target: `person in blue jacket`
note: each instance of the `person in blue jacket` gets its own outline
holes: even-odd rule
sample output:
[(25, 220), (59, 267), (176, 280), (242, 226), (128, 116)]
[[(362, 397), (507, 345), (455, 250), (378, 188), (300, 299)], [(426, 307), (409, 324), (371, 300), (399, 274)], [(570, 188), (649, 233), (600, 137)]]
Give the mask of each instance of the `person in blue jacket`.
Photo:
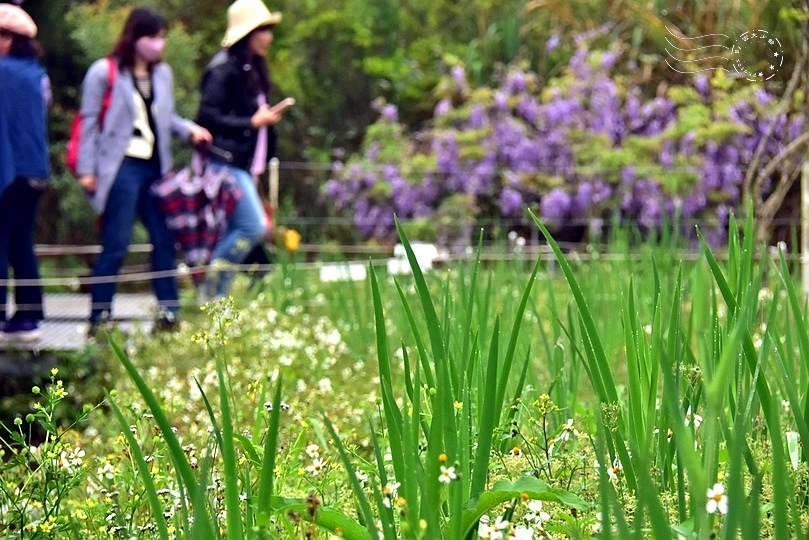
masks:
[[(50, 172), (47, 131), (47, 110), (50, 99), (50, 84), (44, 68), (38, 60), (42, 50), (36, 40), (37, 26), (28, 14), (20, 7), (12, 4), (0, 4), (0, 116), (0, 331), (0, 340), (34, 341), (39, 338), (39, 324), (44, 317), (38, 263), (34, 250), (34, 227), (38, 202), (49, 180)], [(9, 276), (9, 265), (13, 270), (15, 280), (24, 282), (14, 286), (15, 309), (10, 318), (7, 306), (7, 283)]]
[(111, 55), (117, 74), (112, 85), (109, 104), (101, 127), (99, 119), (109, 82), (108, 60), (100, 58), (91, 65), (83, 81), (81, 107), (82, 129), (76, 165), (79, 183), (88, 195), (93, 209), (101, 215), (101, 253), (95, 263), (93, 276), (101, 279), (91, 287), (92, 303), (89, 332), (91, 336), (109, 322), (117, 275), (128, 252), (135, 220), (138, 216), (149, 233), (152, 246), (151, 269), (160, 274), (151, 282), (160, 307), (157, 322), (157, 329), (173, 329), (176, 325), (176, 314), (179, 309), (177, 280), (173, 273), (176, 267), (174, 238), (156, 201), (149, 191), (152, 184), (172, 169), (171, 135), (199, 145), (210, 143), (211, 136), (207, 130), (176, 114), (172, 70), (162, 59), (168, 24), (165, 18), (151, 7), (137, 7), (131, 11)]

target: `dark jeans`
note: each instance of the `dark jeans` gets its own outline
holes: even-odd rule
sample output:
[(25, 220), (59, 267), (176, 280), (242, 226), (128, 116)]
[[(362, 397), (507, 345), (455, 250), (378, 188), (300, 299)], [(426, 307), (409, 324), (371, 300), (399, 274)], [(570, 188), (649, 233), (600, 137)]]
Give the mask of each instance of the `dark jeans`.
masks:
[[(135, 220), (138, 216), (148, 232), (153, 249), (151, 257), (151, 267), (154, 272), (171, 271), (176, 268), (174, 239), (154, 198), (149, 192), (150, 185), (161, 176), (156, 163), (125, 157), (111, 189), (102, 218), (101, 237), (102, 252), (96, 260), (93, 277), (117, 276), (129, 249)], [(160, 277), (152, 280), (152, 287), (161, 307), (173, 312), (179, 311), (177, 280), (173, 275), (168, 277)], [(107, 282), (94, 284), (91, 289), (92, 303), (91, 321), (96, 321), (104, 311), (110, 311), (116, 286), (114, 279)]]
[[(31, 187), (26, 179), (18, 178), (0, 195), (0, 280), (7, 280), (9, 276), (9, 265), (13, 268), (15, 280), (39, 279), (38, 262), (34, 252), (34, 228), (37, 204), (43, 191)], [(15, 319), (23, 319), (40, 320), (44, 318), (42, 306), (42, 290), (40, 285), (15, 285), (14, 289), (16, 308)], [(7, 287), (0, 284), (0, 321), (7, 320)]]

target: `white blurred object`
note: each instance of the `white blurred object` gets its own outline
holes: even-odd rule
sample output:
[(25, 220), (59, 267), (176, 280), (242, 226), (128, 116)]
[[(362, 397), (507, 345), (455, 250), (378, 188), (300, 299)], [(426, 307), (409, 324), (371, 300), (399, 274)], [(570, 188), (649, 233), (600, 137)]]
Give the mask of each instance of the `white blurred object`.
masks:
[(320, 268), (320, 280), (323, 282), (350, 281), (362, 281), (366, 279), (366, 269), (364, 264), (354, 263), (346, 264), (329, 264), (325, 265)]
[[(411, 246), (420, 269), (423, 272), (433, 269), (433, 263), (442, 256), (435, 244), (428, 243), (413, 242)], [(389, 259), (387, 265), (388, 273), (396, 275), (411, 273), (411, 270), (406, 251), (402, 244), (397, 244), (394, 249), (393, 258)]]

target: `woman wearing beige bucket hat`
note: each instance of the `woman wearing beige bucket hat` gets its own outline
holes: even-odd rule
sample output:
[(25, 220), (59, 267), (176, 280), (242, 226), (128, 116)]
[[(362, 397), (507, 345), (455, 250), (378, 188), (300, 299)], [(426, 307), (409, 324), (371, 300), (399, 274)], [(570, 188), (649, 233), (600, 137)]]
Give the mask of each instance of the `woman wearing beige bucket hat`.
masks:
[(229, 218), (225, 232), (212, 251), (212, 268), (201, 292), (202, 297), (221, 298), (228, 294), (234, 274), (231, 266), (240, 264), (248, 254), (265, 236), (269, 227), (256, 186), (256, 179), (264, 173), (268, 158), (274, 154), (275, 144), (274, 125), (281, 120), (284, 111), (295, 102), (290, 97), (273, 106), (269, 106), (272, 87), (266, 61), (266, 55), (273, 39), (272, 29), (282, 18), (280, 13), (270, 11), (261, 0), (237, 0), (228, 8), (228, 26), (222, 44), (224, 49), (216, 54), (209, 64), (203, 77), (200, 107), (197, 122), (211, 132), (213, 139), (210, 155), (211, 166), (229, 168), (243, 194)]
[(39, 277), (38, 263), (34, 250), (34, 226), (38, 202), (49, 181), (50, 173), (47, 133), (47, 108), (50, 97), (49, 80), (39, 60), (41, 49), (36, 41), (37, 27), (31, 17), (20, 7), (12, 4), (0, 4), (0, 101), (0, 341), (33, 341), (37, 339), (39, 322), (43, 317), (41, 286), (32, 284), (16, 285), (14, 291), (16, 309), (12, 316), (7, 319), (6, 306), (7, 289), (5, 282), (9, 275), (9, 265), (13, 268), (15, 279), (36, 281)]

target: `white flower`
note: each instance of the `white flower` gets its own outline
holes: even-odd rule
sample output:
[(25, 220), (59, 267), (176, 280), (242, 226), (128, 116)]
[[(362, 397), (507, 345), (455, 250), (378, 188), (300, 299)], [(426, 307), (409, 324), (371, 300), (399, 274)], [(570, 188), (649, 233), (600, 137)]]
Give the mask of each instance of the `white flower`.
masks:
[(103, 465), (97, 469), (97, 475), (101, 478), (109, 480), (113, 480), (114, 478), (115, 470), (111, 463), (106, 460)]
[(329, 378), (322, 378), (318, 383), (318, 387), (321, 393), (327, 393), (332, 392), (332, 386), (331, 382)]
[(619, 474), (622, 473), (623, 467), (621, 461), (616, 457), (613, 462), (612, 467), (608, 469), (608, 476), (612, 482), (617, 482)]
[(448, 468), (442, 465), (440, 467), (441, 472), (439, 476), (439, 482), (443, 483), (448, 484), (453, 480), (457, 479), (457, 475), (453, 466)]
[(355, 473), (356, 477), (360, 484), (364, 486), (367, 482), (368, 482), (369, 478), (368, 474), (364, 473), (363, 471), (357, 470)]
[(562, 430), (558, 438), (563, 441), (569, 441), (571, 434), (576, 437), (578, 437), (579, 433), (577, 429), (573, 425), (573, 418), (567, 420), (566, 424), (562, 428)]
[(493, 530), (488, 524), (480, 523), (478, 529), (478, 538), (484, 539), (501, 538), (502, 534), (497, 531), (498, 537), (492, 536)]
[(692, 414), (692, 409), (689, 405), (685, 417), (685, 423), (687, 427), (693, 421), (695, 429), (700, 427), (703, 420), (703, 417), (697, 414)]
[(498, 531), (508, 530), (510, 526), (510, 522), (506, 520), (501, 516), (498, 516), (493, 526), (494, 529)]
[(76, 467), (81, 467), (82, 458), (84, 457), (84, 451), (80, 448), (76, 447), (70, 454), (69, 458), (70, 460), (70, 464)]
[(534, 540), (534, 532), (531, 528), (521, 525), (514, 528), (511, 533), (510, 538), (517, 540)]
[(310, 458), (314, 459), (319, 457), (319, 446), (316, 444), (309, 444), (306, 448), (306, 453)]
[(383, 504), (390, 509), (391, 505), (390, 500), (396, 497), (397, 491), (401, 484), (398, 481), (393, 483), (388, 483), (382, 488)]
[(525, 516), (525, 520), (539, 524), (550, 519), (550, 515), (543, 510), (543, 503), (539, 500), (530, 500), (527, 505), (528, 507), (528, 511)]
[(720, 483), (715, 483), (713, 487), (708, 489), (707, 494), (708, 500), (706, 506), (707, 513), (716, 513), (717, 511), (722, 514), (727, 514), (728, 508), (728, 504), (727, 497), (724, 493), (724, 486)]
[(323, 471), (326, 465), (326, 461), (320, 458), (315, 458), (312, 463), (312, 465), (307, 466), (306, 471), (310, 473), (314, 476), (316, 476)]
[(597, 511), (596, 516), (596, 522), (592, 524), (592, 530), (594, 533), (598, 533), (601, 531), (602, 523), (602, 513)]

